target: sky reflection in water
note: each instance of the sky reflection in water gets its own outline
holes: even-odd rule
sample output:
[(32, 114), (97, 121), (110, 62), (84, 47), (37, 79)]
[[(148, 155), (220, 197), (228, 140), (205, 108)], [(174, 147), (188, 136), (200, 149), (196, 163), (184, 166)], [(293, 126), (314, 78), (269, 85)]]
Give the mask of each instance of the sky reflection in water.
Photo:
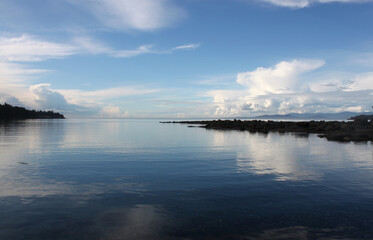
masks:
[(175, 124), (160, 124), (154, 120), (34, 120), (0, 125), (0, 216), (0, 239), (226, 239), (269, 239), (294, 238), (313, 239), (324, 238), (331, 239), (342, 238), (373, 239), (373, 186), (373, 170), (372, 147), (370, 143), (361, 144), (329, 142), (314, 135), (301, 135), (272, 133), (265, 135), (245, 132), (208, 130)]

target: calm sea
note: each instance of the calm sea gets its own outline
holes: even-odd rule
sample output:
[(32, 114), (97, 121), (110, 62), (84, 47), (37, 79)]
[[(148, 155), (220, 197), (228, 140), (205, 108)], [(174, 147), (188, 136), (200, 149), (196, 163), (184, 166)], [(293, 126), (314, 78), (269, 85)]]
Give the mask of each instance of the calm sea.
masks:
[(32, 120), (4, 124), (0, 124), (0, 240), (54, 240), (67, 239), (86, 240), (159, 239), (367, 239), (373, 239), (373, 148), (371, 143), (347, 143), (329, 142), (314, 135), (269, 133), (265, 135), (246, 132), (209, 130), (177, 124), (161, 124), (154, 120)]

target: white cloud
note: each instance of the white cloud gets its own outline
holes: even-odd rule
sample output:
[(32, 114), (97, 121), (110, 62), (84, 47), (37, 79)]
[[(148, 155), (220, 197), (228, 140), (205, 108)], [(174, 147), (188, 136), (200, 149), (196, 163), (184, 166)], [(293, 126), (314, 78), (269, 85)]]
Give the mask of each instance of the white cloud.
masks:
[(94, 55), (99, 54), (107, 54), (113, 51), (111, 48), (100, 42), (88, 37), (84, 37), (80, 36), (82, 37), (77, 37), (73, 39), (73, 43), (79, 48), (81, 52), (85, 53), (94, 54)]
[(301, 113), (310, 112), (329, 112), (352, 111), (370, 111), (372, 103), (371, 101), (373, 93), (373, 73), (360, 74), (350, 78), (335, 78), (323, 81), (319, 81), (305, 82), (301, 75), (318, 68), (322, 66), (324, 62), (320, 60), (295, 60), (288, 62), (283, 61), (270, 68), (265, 68), (261, 67), (249, 72), (238, 74), (237, 79), (237, 83), (245, 87), (241, 90), (219, 90), (209, 91), (205, 94), (212, 98), (213, 107), (207, 110), (206, 116), (213, 117), (225, 117), (248, 116), (267, 114), (283, 114), (293, 112)]
[(199, 44), (190, 44), (178, 46), (167, 50), (156, 50), (153, 45), (149, 44), (145, 45), (142, 45), (135, 49), (114, 49), (98, 41), (92, 39), (88, 37), (78, 37), (73, 41), (77, 48), (79, 48), (81, 53), (98, 54), (105, 54), (112, 57), (121, 58), (128, 58), (146, 54), (164, 54), (173, 53), (174, 51), (181, 50), (195, 49), (199, 47)]
[(19, 64), (4, 62), (0, 62), (0, 98), (3, 98), (4, 101), (9, 99), (14, 100), (12, 97), (16, 97), (18, 101), (12, 101), (13, 104), (21, 105), (25, 102), (33, 102), (33, 97), (30, 93), (27, 86), (28, 86), (27, 82), (39, 76), (39, 74), (46, 72), (47, 70), (31, 68), (23, 65)]
[(132, 29), (144, 31), (151, 31), (166, 27), (173, 25), (185, 17), (185, 11), (175, 5), (173, 0), (95, 0), (70, 0), (71, 3), (78, 4), (84, 8), (88, 9), (95, 17), (107, 27), (118, 30), (125, 30)]
[(0, 60), (0, 83), (3, 84), (14, 82), (20, 82), (24, 81), (24, 79), (30, 78), (39, 74), (47, 72), (49, 70), (41, 69), (30, 68), (21, 64), (18, 64), (6, 62), (1, 62)]
[(51, 88), (51, 84), (46, 83), (30, 86), (29, 91), (34, 98), (30, 101), (26, 102), (26, 106), (39, 109), (60, 111), (75, 116), (95, 117), (104, 118), (122, 118), (126, 117), (130, 114), (119, 107), (107, 104), (105, 100), (109, 100), (114, 98), (146, 94), (152, 93), (158, 91), (153, 89), (146, 89), (138, 87), (123, 87), (92, 91), (84, 91), (76, 89), (58, 90)]
[(340, 91), (354, 91), (369, 90), (373, 90), (373, 72), (368, 72), (361, 74), (354, 74), (344, 73), (343, 76), (338, 73), (337, 77), (329, 76), (329, 79), (314, 82), (310, 83), (310, 90), (317, 92)]
[(354, 3), (371, 2), (371, 0), (261, 0), (259, 1), (270, 3), (279, 6), (283, 7), (296, 8), (304, 8), (309, 6), (313, 4), (320, 3), (330, 3), (334, 2), (345, 3)]
[[(191, 44), (179, 46), (166, 50), (161, 51), (153, 49), (153, 45), (142, 45), (134, 49), (114, 49), (100, 42), (88, 37), (78, 37), (74, 39), (68, 44), (63, 44), (37, 39), (36, 37), (24, 34), (18, 37), (14, 37), (10, 38), (0, 37), (0, 62), (27, 62), (44, 61), (50, 59), (58, 59), (79, 54), (92, 54), (96, 55), (101, 54), (105, 54), (112, 57), (121, 58), (128, 58), (146, 54), (167, 54), (177, 50), (196, 49), (200, 44)], [(16, 68), (15, 65), (10, 66), (9, 71)], [(30, 73), (31, 69), (26, 72), (23, 74)]]
[(184, 49), (182, 50), (189, 49), (194, 49), (199, 47), (201, 45), (199, 44), (188, 44), (179, 46), (173, 48), (172, 50), (179, 50)]
[(104, 100), (117, 98), (129, 96), (140, 95), (154, 93), (159, 91), (159, 89), (147, 89), (140, 87), (118, 87), (114, 88), (111, 88), (99, 90), (87, 91), (83, 90), (73, 89), (55, 90), (62, 94), (72, 103), (76, 104), (93, 103)]
[(307, 7), (310, 3), (310, 1), (308, 0), (261, 0), (261, 1), (270, 3), (278, 6), (285, 7), (298, 8), (302, 8)]
[(55, 91), (50, 88), (51, 84), (43, 83), (45, 84), (40, 84), (34, 85), (29, 88), (35, 99), (36, 106), (39, 108), (43, 109), (54, 110), (67, 110), (71, 109), (71, 107), (67, 102), (64, 96), (61, 94)]
[(124, 118), (128, 117), (128, 112), (126, 112), (122, 110), (118, 107), (111, 106), (107, 106), (102, 108), (99, 114), (99, 116), (106, 118)]
[(284, 93), (291, 92), (295, 89), (299, 82), (298, 76), (302, 74), (316, 69), (324, 65), (324, 61), (320, 60), (292, 60), (291, 62), (283, 61), (270, 68), (266, 68), (260, 67), (253, 71), (251, 71), (237, 74), (237, 82), (247, 87), (251, 95), (260, 95), (272, 93)]
[(370, 73), (361, 74), (352, 79), (350, 83), (346, 88), (346, 90), (351, 91), (356, 91), (369, 89), (373, 90), (373, 72), (368, 72)]
[(0, 103), (2, 104), (6, 103), (14, 106), (23, 106), (23, 102), (22, 104), (19, 99), (13, 96), (6, 95), (1, 97), (0, 98)]
[(8, 38), (0, 37), (0, 60), (5, 61), (27, 62), (32, 61), (41, 61), (49, 59), (66, 57), (77, 53), (77, 48), (71, 45), (65, 44), (56, 43), (40, 40), (28, 35), (23, 35), (19, 37)]
[(144, 54), (155, 53), (157, 53), (151, 48), (154, 46), (150, 45), (144, 45), (137, 48), (138, 49), (130, 50), (122, 50), (114, 51), (109, 55), (116, 57), (123, 58), (127, 58), (136, 56)]
[[(128, 113), (110, 105), (107, 107), (107, 101), (111, 99), (154, 93), (159, 91), (159, 89), (148, 89), (138, 86), (120, 87), (87, 91), (76, 89), (68, 89), (60, 90), (52, 89), (50, 84), (46, 83), (38, 84), (30, 86), (29, 80), (34, 80), (41, 74), (50, 70), (40, 69), (20, 63), (25, 62), (44, 61), (50, 59), (62, 58), (76, 54), (105, 54), (109, 56), (121, 58), (126, 58), (144, 54), (167, 54), (172, 53), (174, 49), (163, 51), (154, 50), (151, 45), (145, 45), (133, 50), (119, 50), (113, 49), (101, 43), (88, 38), (78, 38), (74, 39), (68, 44), (61, 44), (40, 40), (32, 36), (27, 35), (23, 35), (19, 37), (10, 38), (0, 37), (0, 102), (8, 102), (12, 104), (24, 106), (35, 109), (60, 111), (72, 115), (103, 117), (126, 117)], [(193, 48), (193, 43), (189, 46), (180, 47), (176, 49), (186, 49)]]

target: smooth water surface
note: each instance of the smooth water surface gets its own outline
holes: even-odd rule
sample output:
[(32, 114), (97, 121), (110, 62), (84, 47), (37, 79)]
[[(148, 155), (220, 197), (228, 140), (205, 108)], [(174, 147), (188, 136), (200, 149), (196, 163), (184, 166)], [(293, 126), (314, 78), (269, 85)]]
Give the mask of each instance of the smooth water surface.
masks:
[(373, 239), (373, 163), (371, 143), (344, 143), (330, 142), (313, 135), (271, 133), (267, 135), (236, 131), (221, 131), (192, 128), (179, 124), (161, 124), (154, 120), (30, 120), (0, 124), (0, 240), (32, 240), (69, 239), (84, 240), (157, 239)]

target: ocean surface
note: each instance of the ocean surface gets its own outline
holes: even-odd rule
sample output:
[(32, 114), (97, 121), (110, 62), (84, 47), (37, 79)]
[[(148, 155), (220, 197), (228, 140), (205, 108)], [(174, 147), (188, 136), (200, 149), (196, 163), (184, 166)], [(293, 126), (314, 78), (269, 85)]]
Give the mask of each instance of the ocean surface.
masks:
[(373, 239), (373, 148), (371, 143), (347, 143), (329, 142), (314, 135), (280, 133), (260, 134), (237, 131), (208, 130), (180, 124), (161, 124), (156, 120), (32, 120), (0, 124), (0, 240), (55, 240), (66, 239), (86, 240), (162, 239)]

